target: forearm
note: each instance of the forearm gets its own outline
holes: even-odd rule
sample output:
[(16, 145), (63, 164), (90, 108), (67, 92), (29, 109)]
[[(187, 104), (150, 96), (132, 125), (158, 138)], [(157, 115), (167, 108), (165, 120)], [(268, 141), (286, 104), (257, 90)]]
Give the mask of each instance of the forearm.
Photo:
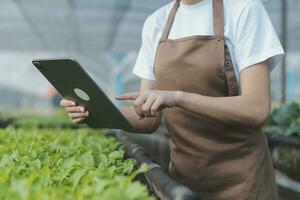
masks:
[(267, 98), (255, 98), (248, 95), (237, 96), (233, 97), (209, 97), (191, 93), (182, 92), (179, 98), (177, 106), (184, 109), (191, 111), (200, 115), (212, 118), (221, 121), (225, 123), (232, 124), (243, 125), (251, 127), (259, 127), (263, 125), (269, 114), (270, 110), (270, 103)]
[(153, 133), (158, 127), (160, 123), (161, 119), (161, 114), (155, 117), (149, 118), (140, 119), (135, 110), (132, 106), (127, 106), (129, 107), (121, 107), (120, 110), (122, 113), (132, 125), (133, 127), (133, 129), (129, 130), (124, 130), (126, 131), (136, 133)]

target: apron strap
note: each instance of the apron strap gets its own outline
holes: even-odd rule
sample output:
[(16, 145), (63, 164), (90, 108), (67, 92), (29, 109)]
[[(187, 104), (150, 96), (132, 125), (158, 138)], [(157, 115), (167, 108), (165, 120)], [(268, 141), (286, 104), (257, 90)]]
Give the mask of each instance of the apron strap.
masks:
[(213, 0), (213, 8), (214, 32), (215, 36), (224, 36), (224, 9), (223, 0)]
[(162, 34), (160, 42), (161, 41), (168, 39), (169, 34), (171, 30), (175, 17), (178, 9), (180, 5), (180, 0), (176, 0), (176, 1), (168, 17), (167, 22), (165, 26)]
[[(224, 36), (224, 9), (223, 0), (212, 0), (213, 2), (213, 11), (214, 31), (214, 35), (217, 36)], [(177, 11), (180, 5), (180, 0), (176, 0), (176, 1), (172, 9), (171, 10), (167, 20), (167, 22), (164, 28), (160, 41), (164, 41), (164, 40), (168, 39), (168, 37), (172, 27)]]

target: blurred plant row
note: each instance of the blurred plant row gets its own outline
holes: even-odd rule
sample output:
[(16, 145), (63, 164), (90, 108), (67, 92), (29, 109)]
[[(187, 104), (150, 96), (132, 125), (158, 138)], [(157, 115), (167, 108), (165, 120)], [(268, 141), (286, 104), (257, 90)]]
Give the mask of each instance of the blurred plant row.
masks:
[[(39, 116), (24, 114), (19, 115), (15, 116), (0, 113), (0, 127), (4, 127), (11, 126), (18, 128), (73, 128), (75, 129), (80, 127), (72, 123), (63, 110), (59, 109), (54, 115), (48, 116)], [(293, 102), (295, 103), (286, 104), (280, 107), (273, 110), (264, 128), (264, 132), (270, 133), (274, 135), (299, 136), (300, 136), (300, 104)]]
[(265, 132), (266, 132), (277, 135), (296, 136), (300, 136), (300, 105), (296, 103), (291, 103), (282, 106), (273, 110), (270, 116), (265, 128)]
[[(265, 127), (264, 126), (264, 131), (270, 135), (274, 138), (278, 137), (277, 140), (286, 139), (300, 144), (300, 105), (294, 102), (294, 103), (287, 104), (273, 110), (269, 118)], [(288, 145), (284, 145), (278, 144), (272, 148), (272, 156), (275, 168), (279, 170), (295, 180), (300, 181), (300, 152), (299, 148), (296, 148)]]
[(5, 128), (9, 126), (11, 127), (20, 128), (38, 128), (42, 129), (47, 128), (54, 128), (61, 129), (63, 128), (76, 129), (81, 127), (71, 122), (71, 121), (67, 116), (63, 110), (59, 109), (56, 112), (51, 115), (38, 115), (26, 114), (12, 115), (0, 113), (0, 126), (1, 128)]

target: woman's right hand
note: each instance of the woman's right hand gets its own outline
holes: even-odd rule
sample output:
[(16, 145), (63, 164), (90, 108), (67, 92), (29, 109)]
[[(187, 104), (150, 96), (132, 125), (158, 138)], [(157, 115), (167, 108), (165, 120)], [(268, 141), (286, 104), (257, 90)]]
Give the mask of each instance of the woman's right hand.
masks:
[(73, 122), (77, 124), (83, 123), (85, 119), (87, 119), (89, 115), (89, 113), (85, 108), (81, 106), (77, 106), (75, 102), (69, 100), (63, 99), (60, 102), (60, 104), (65, 110), (68, 114), (68, 115)]

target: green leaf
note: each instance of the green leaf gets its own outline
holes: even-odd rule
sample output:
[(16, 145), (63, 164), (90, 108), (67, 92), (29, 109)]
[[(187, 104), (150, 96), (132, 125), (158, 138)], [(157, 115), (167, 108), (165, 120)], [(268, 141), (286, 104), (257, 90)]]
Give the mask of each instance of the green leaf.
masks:
[(3, 167), (8, 167), (12, 166), (14, 162), (13, 163), (13, 159), (7, 154), (4, 154), (2, 157), (1, 161), (0, 162), (0, 166)]
[(99, 163), (99, 167), (108, 167), (109, 165), (109, 160), (107, 156), (105, 154), (101, 153), (99, 156), (100, 162)]
[(81, 179), (87, 172), (87, 170), (85, 169), (80, 169), (82, 170), (78, 170), (72, 175), (71, 179), (73, 183), (72, 190), (73, 191), (76, 189)]
[(64, 160), (63, 159), (62, 168), (65, 169), (69, 169), (74, 168), (74, 166), (76, 163), (76, 159), (73, 155), (73, 157), (67, 158)]
[(27, 163), (28, 165), (36, 169), (40, 169), (41, 167), (41, 161), (39, 159), (35, 159), (37, 160), (29, 161)]
[(122, 167), (123, 169), (122, 173), (125, 174), (130, 174), (133, 170), (136, 163), (133, 159), (129, 159), (125, 161), (124, 162)]
[(110, 157), (108, 158), (112, 160), (123, 159), (124, 153), (124, 151), (114, 151), (110, 153), (108, 157)]
[(142, 163), (142, 164), (137, 171), (137, 173), (146, 173), (149, 169), (148, 165), (146, 163)]
[(95, 165), (94, 159), (92, 155), (91, 151), (85, 153), (81, 156), (81, 160), (83, 164), (83, 165), (89, 168), (93, 168)]
[(277, 110), (272, 114), (273, 120), (277, 125), (281, 126), (286, 127), (290, 126), (293, 121), (294, 121), (299, 117), (300, 113), (300, 108), (298, 104), (296, 103), (290, 103), (292, 104), (288, 104), (284, 105)]
[(300, 136), (300, 117), (295, 121), (294, 121), (288, 129), (287, 128), (286, 134), (289, 135), (293, 135)]

